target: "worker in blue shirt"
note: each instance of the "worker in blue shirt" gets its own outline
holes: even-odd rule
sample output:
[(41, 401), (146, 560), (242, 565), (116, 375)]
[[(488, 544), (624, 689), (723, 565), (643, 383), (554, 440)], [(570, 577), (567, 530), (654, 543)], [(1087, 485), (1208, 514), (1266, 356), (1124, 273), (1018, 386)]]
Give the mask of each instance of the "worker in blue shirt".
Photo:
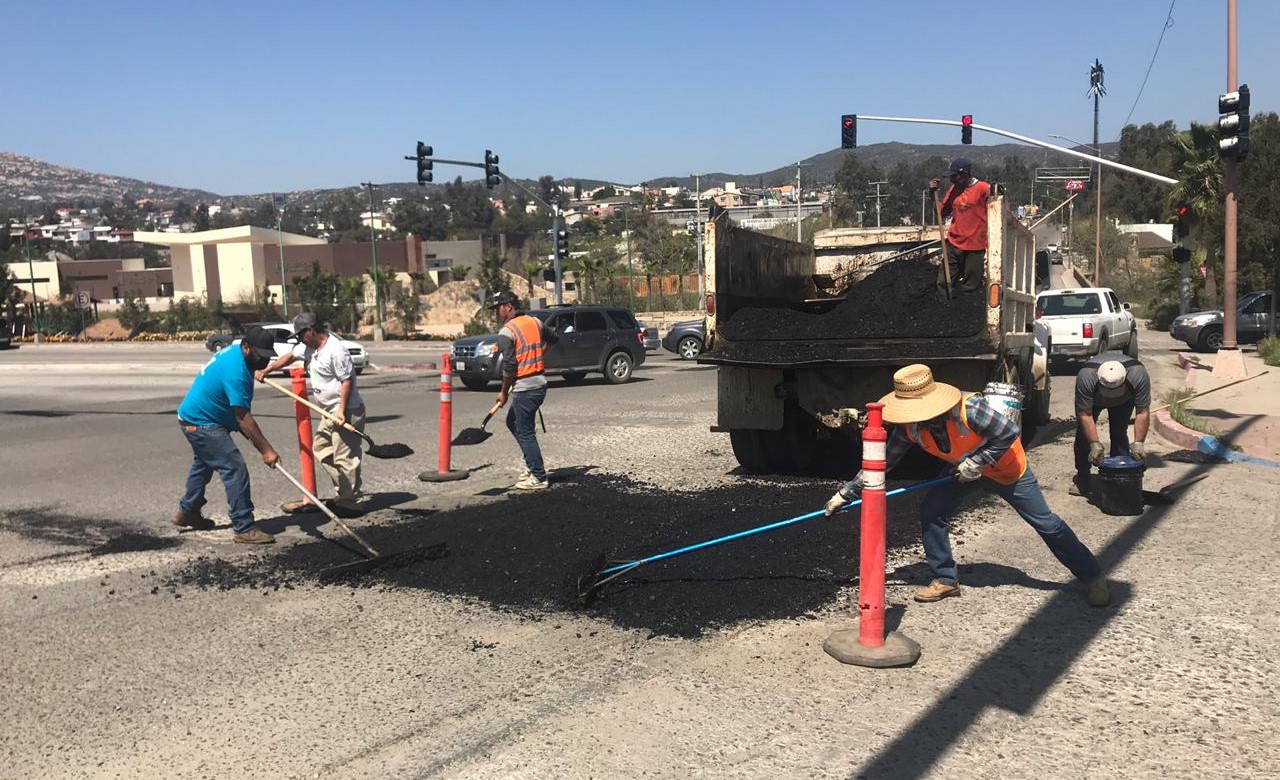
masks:
[(201, 509), (206, 502), (205, 489), (216, 470), (225, 487), (236, 544), (271, 544), (275, 541), (272, 535), (254, 527), (254, 508), (251, 500), (249, 475), (245, 461), (230, 434), (235, 431), (243, 433), (261, 454), (264, 464), (274, 469), (279, 457), (250, 413), (254, 383), (253, 371), (266, 367), (275, 356), (273, 334), (261, 328), (251, 328), (240, 341), (218, 352), (201, 370), (177, 410), (179, 424), (191, 447), (194, 457), (173, 524), (187, 528), (205, 530), (213, 528), (215, 523), (202, 516)]

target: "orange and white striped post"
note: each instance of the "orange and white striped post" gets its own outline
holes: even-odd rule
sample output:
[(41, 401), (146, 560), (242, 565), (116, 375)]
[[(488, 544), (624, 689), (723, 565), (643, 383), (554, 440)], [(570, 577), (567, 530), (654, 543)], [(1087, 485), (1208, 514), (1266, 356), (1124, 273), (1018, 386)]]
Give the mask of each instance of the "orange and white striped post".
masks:
[(440, 395), (440, 403), (438, 429), (437, 458), (438, 463), (436, 472), (425, 471), (419, 474), (419, 480), (429, 482), (440, 482), (464, 479), (469, 476), (469, 469), (453, 470), (451, 466), (453, 385), (452, 356), (449, 351), (442, 354), (439, 391)]
[[(317, 495), (315, 464), (313, 449), (314, 436), (310, 408), (298, 401), (294, 401), (294, 407), (299, 449), (301, 480), (305, 488), (313, 495)], [(304, 398), (308, 396), (305, 374), (301, 366), (294, 366), (290, 372), (293, 394)], [(310, 499), (304, 499), (304, 503), (311, 504)]]
[(885, 633), (884, 613), (886, 547), (886, 465), (887, 433), (883, 426), (883, 404), (868, 403), (866, 424), (862, 434), (863, 459), (862, 463), (863, 479), (860, 514), (860, 542), (858, 599), (859, 627), (857, 631), (846, 629), (833, 632), (823, 645), (827, 653), (843, 663), (876, 668), (910, 666), (920, 657), (920, 645), (898, 632)]

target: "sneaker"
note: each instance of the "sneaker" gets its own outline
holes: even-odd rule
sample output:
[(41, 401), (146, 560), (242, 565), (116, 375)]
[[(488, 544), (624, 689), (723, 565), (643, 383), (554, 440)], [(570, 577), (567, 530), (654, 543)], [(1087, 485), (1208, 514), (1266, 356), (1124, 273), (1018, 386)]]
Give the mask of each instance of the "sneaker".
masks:
[(532, 473), (522, 459), (519, 462), (518, 481), (522, 481), (531, 476)]
[(210, 530), (216, 527), (214, 521), (203, 517), (199, 511), (189, 512), (179, 509), (175, 515), (173, 520), (173, 524), (179, 527), (197, 530)]
[(274, 536), (255, 527), (251, 527), (243, 532), (234, 532), (234, 542), (242, 544), (253, 544), (257, 545), (272, 544), (276, 541)]
[(1090, 494), (1091, 483), (1089, 474), (1082, 476), (1078, 475), (1072, 479), (1072, 485), (1068, 490), (1069, 495), (1075, 496), (1086, 497)]
[(539, 479), (531, 474), (519, 480), (514, 486), (517, 490), (541, 490), (546, 489), (550, 486), (545, 478)]
[(1086, 586), (1086, 596), (1088, 604), (1093, 607), (1107, 607), (1111, 602), (1111, 595), (1108, 583), (1105, 578), (1101, 577), (1090, 582)]
[(913, 597), (915, 601), (925, 603), (935, 602), (945, 598), (955, 596), (957, 597), (961, 595), (961, 590), (959, 584), (947, 584), (934, 580), (927, 586), (916, 592)]

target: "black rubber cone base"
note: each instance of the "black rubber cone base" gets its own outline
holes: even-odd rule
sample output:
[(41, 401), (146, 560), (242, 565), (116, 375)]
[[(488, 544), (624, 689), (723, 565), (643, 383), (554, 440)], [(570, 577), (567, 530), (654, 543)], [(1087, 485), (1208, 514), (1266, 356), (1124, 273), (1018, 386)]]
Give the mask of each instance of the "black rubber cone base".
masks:
[(450, 482), (465, 479), (469, 477), (471, 471), (463, 469), (459, 470), (455, 469), (447, 472), (429, 471), (422, 472), (418, 476), (418, 480), (426, 482)]
[(865, 647), (859, 641), (859, 630), (855, 628), (836, 631), (831, 634), (824, 643), (824, 650), (835, 659), (843, 663), (873, 668), (887, 668), (911, 666), (917, 661), (921, 653), (920, 645), (914, 641), (898, 632), (891, 632), (886, 635), (884, 644), (879, 647)]

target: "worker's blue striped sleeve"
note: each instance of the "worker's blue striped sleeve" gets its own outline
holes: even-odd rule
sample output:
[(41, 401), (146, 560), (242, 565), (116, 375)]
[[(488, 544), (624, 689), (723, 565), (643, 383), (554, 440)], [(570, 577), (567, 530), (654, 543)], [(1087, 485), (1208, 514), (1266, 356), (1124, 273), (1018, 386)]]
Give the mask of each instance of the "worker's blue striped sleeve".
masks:
[(1020, 436), (1020, 430), (1018, 424), (980, 395), (976, 395), (967, 400), (965, 412), (969, 428), (984, 438), (984, 443), (968, 456), (972, 459), (987, 466), (994, 466)]

